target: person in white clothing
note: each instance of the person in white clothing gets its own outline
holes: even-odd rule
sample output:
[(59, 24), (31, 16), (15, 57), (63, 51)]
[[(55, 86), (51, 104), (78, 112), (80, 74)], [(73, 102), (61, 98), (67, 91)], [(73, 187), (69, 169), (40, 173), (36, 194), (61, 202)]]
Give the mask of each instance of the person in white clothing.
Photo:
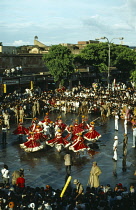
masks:
[(70, 175), (71, 171), (71, 157), (70, 152), (67, 152), (64, 157), (65, 164), (66, 168), (66, 171), (67, 175)]
[(46, 120), (43, 124), (43, 127), (44, 135), (48, 135), (46, 136), (50, 137), (50, 126), (48, 122)]
[(125, 132), (123, 133), (127, 134), (127, 116), (125, 116), (124, 121), (124, 128)]
[(38, 100), (36, 102), (37, 112), (39, 116), (40, 113), (40, 104)]
[(118, 141), (118, 137), (116, 136), (114, 137), (113, 150), (114, 154), (112, 159), (115, 161), (117, 161), (117, 151)]
[(2, 180), (3, 178), (3, 184), (5, 185), (9, 183), (9, 177), (10, 179), (9, 174), (9, 172), (8, 167), (5, 163), (2, 170), (1, 168)]
[(133, 132), (133, 146), (131, 147), (135, 148), (136, 144), (136, 125), (134, 124), (132, 128)]
[(7, 129), (11, 129), (10, 128), (9, 122), (10, 116), (6, 110), (3, 114), (4, 123), (7, 127)]
[(118, 123), (119, 117), (117, 113), (115, 115), (115, 130), (119, 131), (118, 130)]
[(23, 107), (20, 107), (19, 110), (19, 117), (22, 121), (23, 124), (24, 121), (24, 111)]

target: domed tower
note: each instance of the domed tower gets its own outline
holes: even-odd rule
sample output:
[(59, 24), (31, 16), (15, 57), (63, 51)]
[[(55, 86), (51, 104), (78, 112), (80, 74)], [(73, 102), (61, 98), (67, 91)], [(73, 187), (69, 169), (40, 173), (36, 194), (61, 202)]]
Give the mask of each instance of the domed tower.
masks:
[(38, 40), (38, 36), (36, 36), (35, 35), (34, 40)]

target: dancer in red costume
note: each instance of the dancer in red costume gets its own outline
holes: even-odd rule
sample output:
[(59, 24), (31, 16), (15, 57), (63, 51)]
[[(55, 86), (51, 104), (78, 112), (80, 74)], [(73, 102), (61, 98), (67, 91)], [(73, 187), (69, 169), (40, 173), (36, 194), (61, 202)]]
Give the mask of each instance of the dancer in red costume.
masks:
[(31, 132), (34, 132), (38, 123), (38, 119), (36, 118), (35, 117), (32, 121), (32, 123), (29, 128), (30, 133)]
[[(77, 127), (75, 126), (76, 127), (76, 131), (75, 131), (75, 129), (73, 125), (67, 126), (66, 129), (65, 129), (68, 133), (65, 138), (66, 140), (68, 140), (68, 141), (73, 142), (74, 140), (78, 138), (78, 130)], [(82, 129), (79, 129), (82, 132), (83, 130)], [(78, 125), (78, 124), (77, 124)], [(76, 132), (77, 131), (77, 132)]]
[(67, 125), (64, 123), (63, 122), (61, 118), (61, 116), (59, 116), (55, 123), (55, 133), (57, 130), (61, 130), (63, 132), (65, 129)]
[(41, 141), (36, 141), (34, 137), (34, 133), (32, 132), (30, 132), (30, 136), (28, 137), (28, 141), (24, 143), (20, 144), (21, 149), (22, 148), (27, 152), (35, 152), (40, 150), (44, 148), (44, 146), (39, 142)]
[(58, 130), (55, 136), (56, 137), (50, 140), (46, 141), (46, 144), (52, 147), (53, 147), (54, 145), (58, 152), (60, 152), (62, 148), (62, 147), (67, 148), (71, 143), (64, 138), (62, 136), (62, 131), (60, 130)]
[(43, 121), (40, 122), (44, 123), (45, 121), (49, 123), (51, 122), (51, 121), (49, 117), (49, 113), (46, 113), (46, 114)]
[(73, 144), (69, 146), (69, 150), (72, 150), (74, 152), (78, 152), (76, 153), (83, 151), (81, 152), (85, 151), (89, 151), (91, 149), (84, 143), (84, 139), (82, 133), (79, 133), (78, 136), (78, 138), (73, 141), (75, 142), (71, 143)]
[[(65, 139), (69, 141), (70, 141), (74, 138), (73, 133), (73, 125), (69, 125), (71, 126), (67, 126), (65, 130), (66, 130), (68, 134), (66, 135)], [(76, 135), (76, 137), (77, 137), (77, 136)]]
[(19, 139), (22, 139), (23, 135), (28, 135), (29, 133), (29, 129), (28, 129), (24, 127), (21, 119), (19, 119), (18, 127), (13, 131), (14, 136), (15, 135), (19, 135)]
[(34, 138), (36, 141), (41, 140), (39, 141), (44, 141), (48, 139), (48, 136), (43, 134), (43, 130), (41, 126), (39, 125), (37, 125), (34, 133)]
[(84, 115), (82, 116), (82, 120), (80, 124), (79, 123), (79, 127), (83, 129), (84, 131), (88, 131), (88, 127), (86, 121), (87, 121)]
[(84, 133), (84, 138), (89, 141), (94, 142), (100, 138), (102, 136), (95, 130), (94, 125), (95, 123), (94, 122), (90, 122), (90, 125), (88, 125), (89, 130), (85, 135)]
[(76, 118), (74, 125), (73, 126), (73, 133), (72, 131), (73, 136), (72, 140), (76, 139), (75, 138), (75, 134), (77, 137), (77, 134), (82, 133), (85, 131), (79, 126), (78, 121)]

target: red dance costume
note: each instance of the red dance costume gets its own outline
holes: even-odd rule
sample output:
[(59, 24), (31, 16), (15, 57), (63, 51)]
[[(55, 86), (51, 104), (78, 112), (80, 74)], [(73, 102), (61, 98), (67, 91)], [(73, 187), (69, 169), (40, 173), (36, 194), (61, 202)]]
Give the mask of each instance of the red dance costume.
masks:
[(92, 126), (89, 126), (89, 131), (85, 134), (84, 135), (84, 139), (88, 140), (89, 141), (95, 141), (97, 140), (102, 136), (94, 129), (94, 125), (90, 125)]
[(46, 144), (52, 147), (55, 146), (58, 151), (60, 151), (63, 145), (64, 148), (68, 147), (71, 143), (66, 140), (66, 139), (62, 137), (62, 133), (61, 132), (57, 132), (59, 133), (56, 133), (56, 137), (48, 141), (46, 141)]
[(32, 121), (32, 123), (30, 127), (29, 126), (29, 131), (32, 132), (36, 131), (35, 130), (37, 125), (35, 121)]
[(27, 152), (33, 152), (43, 149), (43, 144), (42, 146), (40, 142), (35, 140), (34, 135), (35, 134), (30, 134), (29, 138), (28, 136), (28, 141), (22, 144), (20, 144), (21, 149), (22, 148)]
[(35, 141), (38, 140), (44, 141), (48, 139), (48, 136), (43, 134), (43, 129), (40, 127), (41, 128), (37, 127), (36, 128), (34, 132), (34, 137)]
[(73, 126), (71, 125), (72, 126), (67, 126), (65, 130), (68, 132), (68, 133), (65, 138), (65, 139), (69, 141), (73, 141), (78, 138), (78, 135), (73, 133)]
[(67, 125), (64, 123), (63, 123), (61, 119), (60, 119), (56, 121), (55, 126), (55, 130), (58, 130), (59, 129), (63, 132), (65, 129)]
[(84, 130), (81, 128), (80, 127), (78, 123), (75, 123), (73, 126), (73, 133), (74, 135), (80, 133), (82, 133)]
[(19, 123), (18, 126), (13, 132), (14, 135), (27, 135), (29, 133), (29, 129), (25, 128), (22, 123)]
[(82, 119), (82, 121), (79, 125), (79, 127), (83, 129), (84, 131), (88, 131), (88, 126), (86, 122), (86, 119)]
[(83, 137), (79, 135), (77, 139), (75, 139), (75, 140), (71, 146), (69, 146), (69, 150), (71, 150), (75, 152), (85, 151), (86, 150), (90, 150), (90, 149), (84, 142), (84, 138)]
[(45, 116), (43, 121), (41, 121), (42, 123), (46, 122), (51, 123), (51, 120), (49, 118), (48, 113), (46, 113), (46, 116)]

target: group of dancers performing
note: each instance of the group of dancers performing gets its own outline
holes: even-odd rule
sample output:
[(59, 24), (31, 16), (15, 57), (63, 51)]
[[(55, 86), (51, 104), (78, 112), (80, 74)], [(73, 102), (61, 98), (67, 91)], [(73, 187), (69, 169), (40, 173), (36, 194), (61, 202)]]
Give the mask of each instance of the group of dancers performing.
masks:
[(21, 137), (26, 134), (26, 142), (20, 144), (20, 147), (23, 149), (27, 152), (35, 152), (44, 149), (47, 145), (51, 147), (55, 147), (58, 152), (59, 152), (64, 148), (66, 148), (78, 154), (81, 152), (88, 151), (88, 153), (92, 150), (90, 146), (90, 142), (92, 144), (96, 142), (101, 136), (95, 129), (95, 122), (93, 122), (87, 123), (85, 116), (82, 116), (82, 122), (80, 123), (79, 124), (77, 118), (72, 125), (68, 125), (63, 122), (61, 116), (58, 117), (54, 123), (49, 117), (48, 113), (46, 113), (46, 115), (42, 121), (40, 121), (36, 118), (33, 119), (31, 124), (29, 128), (24, 127), (22, 122), (20, 119), (18, 126), (13, 132), (14, 135), (19, 135), (17, 136)]

